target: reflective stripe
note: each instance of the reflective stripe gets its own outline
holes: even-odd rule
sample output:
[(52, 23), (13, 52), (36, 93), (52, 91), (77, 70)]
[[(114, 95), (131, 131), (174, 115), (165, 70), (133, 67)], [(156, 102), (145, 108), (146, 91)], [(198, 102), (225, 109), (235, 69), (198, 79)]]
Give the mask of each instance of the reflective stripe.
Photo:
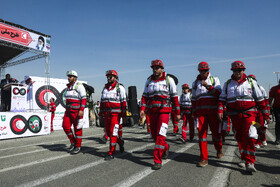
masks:
[(179, 106), (172, 109), (178, 110), (181, 108)]
[(181, 104), (182, 109), (189, 109), (193, 106), (192, 105), (188, 104), (185, 105)]
[(68, 136), (73, 135), (73, 133), (71, 132), (66, 135)]
[(165, 147), (166, 146), (159, 145), (158, 146), (156, 143), (155, 148), (163, 149), (164, 151)]
[(78, 109), (80, 108), (80, 105), (76, 106), (69, 105), (70, 106), (66, 106), (69, 108)]
[(238, 100), (243, 100), (246, 101), (244, 100), (250, 101), (254, 101), (254, 98), (251, 96), (239, 96), (230, 98), (226, 99), (229, 101)]
[(182, 130), (182, 131), (187, 133), (187, 130)]
[(207, 139), (205, 138), (203, 138), (198, 140), (201, 142), (207, 142)]
[(153, 104), (148, 106), (148, 108), (155, 108), (153, 107), (157, 108), (155, 107), (162, 107), (160, 106), (165, 107), (170, 107), (173, 105), (169, 104), (163, 104), (163, 106), (160, 102), (159, 104), (153, 103)]
[(78, 138), (82, 139), (82, 136), (76, 136), (76, 138)]
[(153, 91), (155, 92), (147, 93), (143, 93), (143, 96), (151, 97), (158, 96), (170, 96), (168, 91)]
[(112, 102), (113, 101), (120, 102), (120, 99), (117, 97), (113, 98), (101, 98), (101, 102)]
[(65, 96), (66, 100), (67, 99), (80, 100), (79, 96), (72, 95), (70, 96)]
[(116, 146), (116, 143), (112, 143), (109, 145), (113, 146)]
[(255, 156), (255, 152), (244, 150), (243, 149), (239, 152), (242, 153), (249, 155)]

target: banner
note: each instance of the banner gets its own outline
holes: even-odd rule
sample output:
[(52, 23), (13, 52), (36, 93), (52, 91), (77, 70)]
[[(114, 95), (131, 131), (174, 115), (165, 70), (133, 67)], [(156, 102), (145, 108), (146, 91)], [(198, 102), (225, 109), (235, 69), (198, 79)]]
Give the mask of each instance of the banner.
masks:
[(11, 106), (10, 111), (13, 112), (25, 112), (27, 108), (27, 90), (26, 86), (11, 86)]
[(23, 137), (32, 136), (45, 135), (50, 134), (50, 125), (51, 113), (45, 112), (21, 112), (17, 113), (7, 112), (0, 112), (0, 139), (5, 139)]
[[(42, 77), (30, 76), (31, 80), (33, 83), (33, 87), (32, 89), (33, 93), (33, 97), (27, 102), (32, 103), (32, 107), (29, 103), (29, 107), (31, 106), (33, 110), (37, 110), (39, 109), (46, 110), (48, 107), (49, 102), (50, 104), (50, 98), (54, 98), (56, 107), (55, 116), (53, 122), (53, 126), (54, 130), (58, 130), (62, 129), (62, 124), (65, 111), (65, 100), (64, 96), (66, 89), (66, 84), (68, 83), (68, 79), (64, 79), (50, 78), (50, 83), (49, 87), (47, 87), (46, 82), (46, 78)], [(84, 128), (88, 128), (89, 126), (89, 112), (87, 107), (84, 111), (84, 117), (85, 123), (83, 127)], [(85, 81), (79, 81), (77, 82), (86, 83)]]
[(0, 39), (13, 43), (15, 43), (24, 46), (34, 49), (50, 53), (50, 38), (48, 37), (42, 36), (38, 34), (15, 27), (2, 23), (0, 23)]

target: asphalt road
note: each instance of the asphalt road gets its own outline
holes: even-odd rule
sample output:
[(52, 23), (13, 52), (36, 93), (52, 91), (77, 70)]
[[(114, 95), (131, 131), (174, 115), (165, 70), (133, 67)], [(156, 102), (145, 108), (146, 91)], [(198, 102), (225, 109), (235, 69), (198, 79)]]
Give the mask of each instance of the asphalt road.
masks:
[[(169, 158), (163, 161), (163, 165), (161, 169), (156, 171), (150, 169), (153, 164), (153, 152), (154, 144), (152, 140), (146, 132), (146, 129), (141, 129), (137, 126), (133, 127), (124, 127), (123, 131), (123, 135), (125, 142), (125, 152), (121, 154), (117, 145), (117, 150), (115, 159), (108, 161), (104, 161), (104, 157), (108, 150), (109, 144), (102, 144), (99, 138), (103, 137), (103, 128), (99, 127), (92, 127), (84, 130), (82, 146), (82, 153), (75, 155), (70, 155), (65, 149), (70, 145), (63, 131), (56, 131), (50, 135), (6, 140), (1, 140), (0, 157), (0, 186), (79, 186), (172, 186), (255, 186), (263, 186), (267, 187), (280, 186), (280, 147), (273, 144), (275, 140), (274, 133), (274, 124), (270, 124), (267, 133), (267, 138), (268, 146), (257, 150), (256, 155), (256, 173), (251, 174), (238, 166), (240, 160), (237, 146), (232, 133), (227, 137), (223, 147), (224, 156), (221, 160), (216, 158), (216, 152), (211, 141), (211, 135), (208, 136), (209, 165), (204, 168), (195, 167), (199, 159), (199, 148), (197, 140), (183, 144), (178, 141), (179, 136), (173, 136), (172, 133), (173, 126), (169, 125), (167, 141), (170, 145), (170, 151)], [(197, 131), (195, 137), (197, 139)]]

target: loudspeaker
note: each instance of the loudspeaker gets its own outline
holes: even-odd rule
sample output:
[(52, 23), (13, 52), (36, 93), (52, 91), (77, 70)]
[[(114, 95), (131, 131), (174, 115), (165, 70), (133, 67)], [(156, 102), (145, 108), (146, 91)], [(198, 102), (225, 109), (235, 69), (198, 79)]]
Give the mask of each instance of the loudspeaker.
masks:
[(129, 111), (133, 114), (138, 114), (139, 110), (138, 103), (137, 104), (137, 99), (132, 99), (128, 100), (128, 107)]
[(132, 86), (128, 87), (128, 97), (129, 101), (131, 99), (137, 99), (137, 93), (136, 86)]

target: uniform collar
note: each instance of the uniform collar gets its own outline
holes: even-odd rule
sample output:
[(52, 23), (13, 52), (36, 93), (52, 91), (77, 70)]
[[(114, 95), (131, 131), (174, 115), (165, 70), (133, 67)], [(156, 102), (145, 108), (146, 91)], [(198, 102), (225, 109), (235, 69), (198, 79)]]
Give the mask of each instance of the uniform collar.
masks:
[(117, 81), (116, 81), (112, 84), (108, 84), (110, 83), (105, 84), (105, 88), (108, 90), (111, 90), (115, 88), (117, 84)]
[(152, 75), (151, 79), (156, 82), (158, 82), (164, 80), (165, 80), (166, 74), (166, 72), (163, 72), (161, 77), (159, 79), (155, 79), (157, 78), (153, 75)]
[(239, 85), (246, 81), (247, 79), (246, 80), (247, 76), (244, 72), (243, 74), (243, 77), (239, 80), (238, 81), (232, 73), (232, 77), (231, 75), (232, 80), (233, 80), (237, 82), (238, 82)]

